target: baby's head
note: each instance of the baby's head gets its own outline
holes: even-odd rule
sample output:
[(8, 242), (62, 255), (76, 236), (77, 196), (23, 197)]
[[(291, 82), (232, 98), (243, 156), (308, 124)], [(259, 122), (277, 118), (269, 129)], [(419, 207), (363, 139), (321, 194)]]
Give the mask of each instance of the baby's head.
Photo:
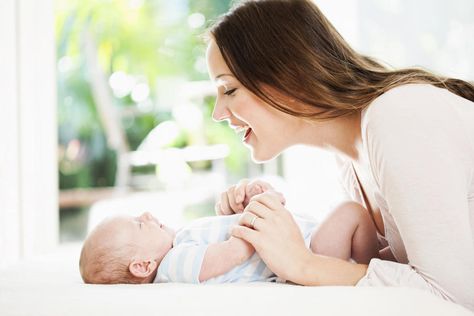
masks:
[(175, 234), (173, 230), (163, 225), (149, 213), (144, 213), (138, 217), (126, 216), (119, 216), (107, 219), (100, 223), (90, 234), (84, 242), (79, 262), (81, 275), (85, 283), (111, 284), (120, 283), (152, 283), (158, 267), (161, 261), (171, 248)]

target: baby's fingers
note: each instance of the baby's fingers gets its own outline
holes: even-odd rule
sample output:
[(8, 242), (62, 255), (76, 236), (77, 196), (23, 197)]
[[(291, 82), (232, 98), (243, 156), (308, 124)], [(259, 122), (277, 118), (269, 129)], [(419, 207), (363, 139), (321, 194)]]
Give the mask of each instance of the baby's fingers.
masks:
[(219, 203), (217, 203), (219, 206), (220, 207), (220, 211), (217, 212), (217, 214), (222, 215), (230, 215), (234, 213), (234, 212), (230, 206), (228, 198), (227, 192), (223, 192), (221, 195), (221, 199)]
[(229, 204), (230, 207), (234, 213), (238, 213), (242, 212), (244, 208), (242, 204), (243, 203), (239, 203), (236, 201), (235, 192), (235, 186), (233, 186), (229, 188), (227, 192), (227, 197)]
[(242, 179), (236, 184), (234, 192), (235, 197), (235, 201), (237, 204), (241, 204), (244, 200), (246, 196), (246, 188), (249, 182), (249, 180), (247, 179)]

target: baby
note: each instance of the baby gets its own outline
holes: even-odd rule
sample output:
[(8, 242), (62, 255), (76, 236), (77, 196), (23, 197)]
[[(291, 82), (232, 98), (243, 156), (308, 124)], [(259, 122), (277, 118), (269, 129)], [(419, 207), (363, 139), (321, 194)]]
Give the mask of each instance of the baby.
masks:
[[(210, 283), (269, 281), (281, 281), (269, 270), (250, 244), (238, 238), (231, 236), (231, 228), (238, 224), (241, 214), (207, 217), (195, 221), (176, 232), (159, 221), (148, 212), (137, 217), (127, 216), (119, 216), (104, 220), (91, 233), (84, 242), (80, 259), (80, 271), (84, 282), (105, 284), (126, 283), (160, 283), (165, 282)], [(320, 226), (314, 220), (294, 215), (295, 221), (299, 227), (306, 246), (315, 253), (363, 263), (368, 263), (372, 257), (378, 257), (378, 250), (375, 227), (366, 210), (356, 203), (350, 202), (339, 206)], [(266, 194), (284, 204), (283, 196), (273, 191), (267, 191)], [(251, 195), (262, 194), (261, 190), (249, 187)]]

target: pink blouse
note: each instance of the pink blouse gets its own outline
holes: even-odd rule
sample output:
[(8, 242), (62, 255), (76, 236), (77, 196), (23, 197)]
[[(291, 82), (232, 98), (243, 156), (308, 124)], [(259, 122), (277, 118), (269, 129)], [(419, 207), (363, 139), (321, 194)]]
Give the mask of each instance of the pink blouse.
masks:
[[(474, 311), (474, 103), (451, 93), (447, 90), (424, 84), (411, 84), (394, 88), (376, 99), (362, 114), (362, 134), (366, 165), (375, 185), (375, 200), (383, 218), (385, 239), (379, 236), (379, 242), (388, 244), (397, 262), (372, 259), (366, 275), (358, 282), (357, 286), (405, 286), (427, 290), (443, 298), (460, 304)], [(351, 163), (347, 162), (342, 165), (343, 183), (352, 200), (363, 202)]]

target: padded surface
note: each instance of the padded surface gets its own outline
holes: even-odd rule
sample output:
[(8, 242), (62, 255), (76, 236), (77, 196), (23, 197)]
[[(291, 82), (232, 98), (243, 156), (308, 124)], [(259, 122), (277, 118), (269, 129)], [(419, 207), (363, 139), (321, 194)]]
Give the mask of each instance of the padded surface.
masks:
[(266, 283), (207, 285), (168, 284), (128, 285), (87, 285), (82, 283), (78, 270), (78, 257), (80, 245), (70, 245), (51, 255), (23, 262), (0, 272), (0, 316), (16, 315), (57, 316), (72, 315), (133, 315), (137, 313), (151, 315), (289, 315), (358, 315), (362, 316), (375, 315), (474, 315), (467, 310), (418, 290), (400, 288), (312, 287)]

